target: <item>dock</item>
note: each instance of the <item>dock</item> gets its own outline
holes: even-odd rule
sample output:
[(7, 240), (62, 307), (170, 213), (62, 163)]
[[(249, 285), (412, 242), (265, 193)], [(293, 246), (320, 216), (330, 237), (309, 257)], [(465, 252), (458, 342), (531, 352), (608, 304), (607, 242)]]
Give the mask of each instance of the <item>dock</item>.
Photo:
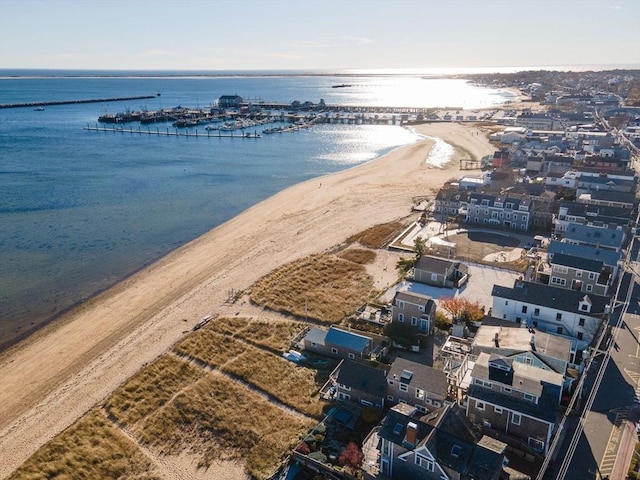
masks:
[(97, 103), (108, 102), (125, 101), (147, 99), (151, 99), (156, 98), (157, 94), (155, 95), (136, 96), (108, 98), (84, 99), (69, 100), (55, 101), (48, 101), (32, 102), (18, 103), (0, 104), (0, 109), (28, 107), (41, 107), (59, 105), (81, 104), (88, 103)]
[(176, 130), (171, 130), (167, 127), (164, 131), (157, 127), (152, 130), (150, 126), (144, 129), (140, 126), (136, 129), (132, 128), (117, 127), (113, 125), (109, 127), (105, 126), (96, 125), (93, 126), (88, 125), (82, 129), (89, 131), (127, 134), (150, 135), (172, 137), (185, 137), (208, 138), (242, 138), (246, 139), (257, 138), (262, 138), (261, 134), (256, 132), (252, 133), (249, 132), (236, 134), (235, 131), (228, 132), (207, 130), (199, 132), (196, 128), (193, 132), (188, 129)]

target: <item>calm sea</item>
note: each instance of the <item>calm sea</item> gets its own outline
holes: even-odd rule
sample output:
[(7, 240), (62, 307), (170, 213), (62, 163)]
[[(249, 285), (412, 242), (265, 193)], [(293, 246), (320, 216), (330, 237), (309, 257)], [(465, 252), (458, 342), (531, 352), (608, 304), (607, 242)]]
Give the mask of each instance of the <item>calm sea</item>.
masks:
[[(0, 104), (11, 103), (156, 95), (152, 100), (48, 106), (42, 112), (29, 108), (0, 109), (0, 349), (30, 333), (60, 313), (227, 220), (252, 205), (295, 183), (360, 164), (417, 139), (411, 131), (395, 126), (320, 126), (290, 134), (266, 135), (259, 139), (175, 138), (85, 131), (83, 127), (96, 124), (99, 115), (130, 110), (167, 108), (177, 106), (206, 107), (222, 95), (235, 93), (246, 98), (280, 102), (303, 101), (364, 105), (479, 108), (494, 105), (513, 99), (508, 92), (475, 87), (462, 80), (395, 76), (266, 75), (233, 73), (162, 76), (143, 72), (118, 76), (115, 72), (0, 71)], [(348, 82), (349, 88), (331, 88)]]

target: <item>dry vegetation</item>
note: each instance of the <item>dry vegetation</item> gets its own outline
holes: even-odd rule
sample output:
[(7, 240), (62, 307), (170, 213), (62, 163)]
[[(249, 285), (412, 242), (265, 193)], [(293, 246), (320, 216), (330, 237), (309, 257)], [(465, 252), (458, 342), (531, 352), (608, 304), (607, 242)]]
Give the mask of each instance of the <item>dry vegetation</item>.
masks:
[(291, 339), (301, 332), (305, 326), (298, 322), (284, 320), (280, 321), (241, 318), (235, 317), (230, 318), (221, 318), (209, 324), (208, 328), (229, 335), (242, 338), (257, 345), (263, 346), (271, 350), (284, 352), (289, 349)]
[(357, 234), (351, 236), (347, 239), (347, 243), (358, 243), (366, 247), (374, 249), (382, 248), (391, 242), (395, 236), (399, 235), (406, 226), (399, 222), (390, 222), (372, 227)]
[(126, 436), (107, 420), (101, 410), (97, 409), (90, 412), (76, 423), (42, 447), (8, 478), (12, 480), (23, 479), (89, 479), (122, 478), (141, 480), (159, 479), (153, 472), (151, 463)]
[[(176, 345), (173, 349), (178, 353), (196, 359), (244, 381), (267, 393), (280, 402), (310, 416), (320, 417), (324, 404), (319, 400), (317, 392), (326, 379), (326, 375), (320, 375), (314, 370), (298, 366), (278, 356), (246, 343), (239, 339), (212, 331), (218, 328), (226, 330), (228, 325), (223, 321), (210, 324), (205, 329), (195, 332)], [(257, 335), (249, 329), (254, 323), (266, 332), (269, 327), (269, 322), (256, 322), (243, 318), (244, 325), (238, 324), (239, 329), (238, 336), (242, 337), (245, 332)], [(286, 338), (280, 338), (277, 343), (282, 344), (291, 340), (290, 331), (285, 329)], [(298, 324), (297, 333), (303, 329), (302, 325)], [(228, 319), (235, 323), (239, 319)]]
[(120, 424), (130, 425), (142, 419), (168, 402), (171, 397), (195, 381), (205, 373), (201, 370), (172, 356), (163, 356), (139, 372), (114, 392), (105, 405), (107, 412), (115, 418)]
[(313, 255), (306, 258), (287, 264), (264, 277), (252, 287), (250, 297), (252, 302), (275, 311), (315, 320), (327, 324), (340, 323), (370, 298), (374, 280), (367, 274), (364, 266), (329, 255)]
[(314, 423), (285, 413), (280, 409), (244, 387), (223, 376), (211, 373), (197, 382), (189, 391), (179, 394), (164, 408), (149, 417), (141, 424), (135, 427), (144, 442), (161, 449), (166, 453), (177, 453), (187, 448), (202, 455), (204, 467), (215, 459), (229, 458), (241, 458), (245, 460), (248, 473), (259, 479), (264, 479), (271, 475), (299, 439)]
[(339, 254), (339, 257), (352, 262), (363, 265), (370, 264), (374, 262), (376, 258), (376, 253), (374, 250), (366, 249), (355, 248), (351, 248), (344, 251)]

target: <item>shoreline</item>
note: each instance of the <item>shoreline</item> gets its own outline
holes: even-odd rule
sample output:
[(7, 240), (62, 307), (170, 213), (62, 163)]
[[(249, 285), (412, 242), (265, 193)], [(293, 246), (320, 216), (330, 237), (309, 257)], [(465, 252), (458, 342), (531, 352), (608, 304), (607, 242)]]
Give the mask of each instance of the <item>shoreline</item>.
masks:
[[(444, 168), (429, 168), (425, 163), (434, 141), (419, 140), (363, 164), (292, 186), (255, 205), (228, 221), (176, 250), (87, 301), (0, 354), (0, 375), (3, 379), (3, 388), (0, 392), (0, 454), (5, 460), (0, 468), (0, 478), (8, 475), (41, 446), (70, 425), (144, 365), (165, 352), (207, 314), (233, 315), (242, 313), (243, 306), (225, 304), (229, 289), (245, 290), (261, 277), (283, 264), (311, 254), (326, 251), (343, 242), (348, 236), (377, 224), (410, 217), (412, 202), (419, 197), (432, 197), (445, 181), (460, 174), (457, 162), (461, 155), (458, 151)], [(476, 126), (447, 123), (414, 125), (415, 132), (445, 140), (481, 158), (495, 149)]]

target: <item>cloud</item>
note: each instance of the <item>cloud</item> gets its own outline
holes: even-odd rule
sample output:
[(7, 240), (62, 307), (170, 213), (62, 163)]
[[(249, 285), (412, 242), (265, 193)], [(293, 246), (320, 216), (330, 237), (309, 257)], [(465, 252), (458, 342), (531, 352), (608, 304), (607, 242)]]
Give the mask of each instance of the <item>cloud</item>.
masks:
[(347, 37), (342, 37), (344, 41), (354, 44), (361, 45), (366, 45), (370, 44), (374, 42), (374, 40), (370, 38), (365, 37), (345, 36)]

